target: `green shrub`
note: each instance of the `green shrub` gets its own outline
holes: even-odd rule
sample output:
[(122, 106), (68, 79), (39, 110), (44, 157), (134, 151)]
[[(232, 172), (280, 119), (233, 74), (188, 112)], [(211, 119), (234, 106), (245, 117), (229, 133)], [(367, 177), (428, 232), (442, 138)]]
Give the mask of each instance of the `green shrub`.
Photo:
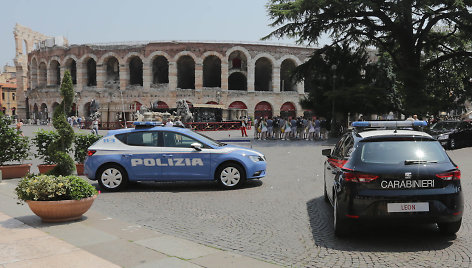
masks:
[(18, 199), (22, 202), (30, 200), (35, 201), (48, 201), (71, 200), (78, 200), (96, 195), (97, 194), (97, 190), (85, 180), (75, 175), (65, 176), (43, 175), (29, 175), (21, 180), (15, 190)]
[(17, 130), (13, 127), (10, 128), (11, 120), (5, 116), (0, 111), (0, 146), (1, 150), (0, 155), (0, 166), (7, 162), (11, 162), (16, 161), (20, 162), (23, 160), (28, 159), (29, 155), (29, 138), (22, 135), (21, 131)]
[(53, 156), (48, 149), (51, 143), (59, 138), (59, 135), (55, 130), (47, 131), (43, 129), (38, 130), (40, 131), (35, 132), (35, 136), (32, 140), (34, 145), (37, 147), (37, 151), (34, 155), (35, 157), (43, 160), (45, 165), (46, 164), (55, 164)]
[(89, 133), (91, 134), (76, 134), (74, 140), (74, 158), (77, 163), (84, 163), (85, 159), (87, 155), (88, 148), (101, 138), (102, 138), (102, 136), (93, 134)]

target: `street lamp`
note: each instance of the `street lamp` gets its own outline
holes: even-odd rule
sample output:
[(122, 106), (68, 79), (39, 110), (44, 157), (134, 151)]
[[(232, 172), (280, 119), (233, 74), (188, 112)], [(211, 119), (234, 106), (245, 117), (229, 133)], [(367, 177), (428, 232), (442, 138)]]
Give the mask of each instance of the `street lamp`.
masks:
[(122, 90), (120, 86), (119, 88), (121, 97), (122, 107), (122, 115), (124, 122), (124, 128), (127, 128), (126, 116), (125, 113), (124, 104)]
[(335, 89), (336, 71), (337, 67), (334, 63), (331, 67), (331, 69), (333, 72), (333, 84), (332, 91), (333, 95), (332, 100), (332, 113), (331, 124), (331, 128), (334, 128), (334, 124), (336, 120), (335, 119)]

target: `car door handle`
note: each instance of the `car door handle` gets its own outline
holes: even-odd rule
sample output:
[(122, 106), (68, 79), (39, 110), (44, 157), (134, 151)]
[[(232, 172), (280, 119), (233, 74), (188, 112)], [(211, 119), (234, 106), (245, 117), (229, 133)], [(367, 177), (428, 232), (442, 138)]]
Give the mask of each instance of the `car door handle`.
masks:
[(131, 157), (131, 154), (122, 154), (122, 157), (127, 158)]
[(173, 157), (173, 155), (171, 154), (163, 154), (163, 157)]

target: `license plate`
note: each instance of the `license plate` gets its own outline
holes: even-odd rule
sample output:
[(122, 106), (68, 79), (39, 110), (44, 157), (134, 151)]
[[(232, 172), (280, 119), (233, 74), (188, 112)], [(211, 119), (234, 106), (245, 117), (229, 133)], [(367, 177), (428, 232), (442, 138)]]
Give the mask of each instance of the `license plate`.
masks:
[(429, 210), (429, 203), (427, 202), (419, 202), (415, 203), (388, 203), (387, 206), (387, 210), (389, 213), (394, 212), (428, 212)]

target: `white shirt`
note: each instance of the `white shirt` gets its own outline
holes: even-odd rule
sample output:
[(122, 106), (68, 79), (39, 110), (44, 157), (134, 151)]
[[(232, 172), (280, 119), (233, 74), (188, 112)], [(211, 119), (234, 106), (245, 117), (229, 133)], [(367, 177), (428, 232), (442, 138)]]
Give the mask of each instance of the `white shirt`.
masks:
[(165, 126), (168, 127), (173, 127), (173, 122), (172, 121), (168, 121)]

